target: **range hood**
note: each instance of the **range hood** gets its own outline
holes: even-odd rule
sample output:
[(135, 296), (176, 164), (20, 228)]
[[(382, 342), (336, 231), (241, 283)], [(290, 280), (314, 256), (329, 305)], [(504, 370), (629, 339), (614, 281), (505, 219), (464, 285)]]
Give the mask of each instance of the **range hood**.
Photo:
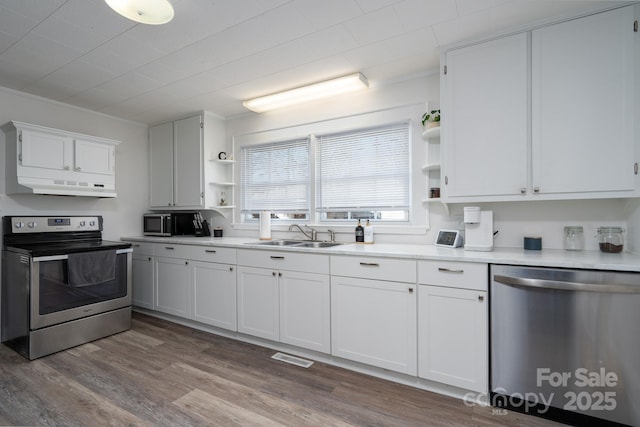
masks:
[(49, 195), (82, 196), (89, 197), (112, 198), (117, 196), (115, 189), (111, 186), (99, 183), (95, 183), (57, 179), (44, 179), (38, 178), (18, 177), (17, 182), (18, 188), (12, 188), (13, 192)]
[(6, 134), (6, 194), (20, 193), (111, 198), (116, 197), (115, 184), (115, 147), (121, 142), (114, 140), (14, 121), (2, 127)]

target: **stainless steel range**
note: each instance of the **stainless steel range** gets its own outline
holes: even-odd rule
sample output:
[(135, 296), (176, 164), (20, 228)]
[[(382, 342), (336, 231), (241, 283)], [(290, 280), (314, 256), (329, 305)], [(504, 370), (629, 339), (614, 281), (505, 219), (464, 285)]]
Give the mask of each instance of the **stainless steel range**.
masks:
[(2, 287), (1, 304), (1, 338), (3, 342), (31, 360), (97, 339), (129, 329), (131, 325), (131, 269), (132, 251), (130, 243), (102, 241), (102, 216), (96, 216), (4, 216), (3, 221)]

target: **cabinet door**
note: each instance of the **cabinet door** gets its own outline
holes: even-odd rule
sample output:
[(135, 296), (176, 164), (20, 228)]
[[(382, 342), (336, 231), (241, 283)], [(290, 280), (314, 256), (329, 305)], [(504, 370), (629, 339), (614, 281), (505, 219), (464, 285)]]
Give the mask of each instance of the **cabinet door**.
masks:
[(285, 343), (325, 353), (330, 353), (330, 281), (328, 275), (286, 271), (281, 271), (279, 278), (280, 310), (280, 341)]
[(188, 260), (180, 259), (156, 257), (155, 262), (155, 309), (159, 311), (186, 318), (190, 318), (190, 311), (191, 271)]
[(411, 284), (331, 276), (331, 309), (332, 355), (411, 375), (417, 375), (417, 363), (416, 298), (415, 285)]
[(193, 308), (193, 320), (233, 331), (237, 331), (236, 310), (236, 274), (234, 266), (226, 264), (199, 262), (192, 262), (193, 268), (193, 296), (192, 300)]
[(533, 186), (541, 193), (569, 193), (623, 191), (634, 189), (634, 163), (638, 161), (635, 157), (633, 136), (634, 116), (634, 38), (638, 36), (633, 31), (634, 14), (632, 8), (619, 9), (534, 30), (532, 36), (532, 126)]
[(150, 174), (150, 207), (167, 207), (173, 205), (173, 178), (174, 174), (173, 161), (174, 157), (173, 152), (173, 123), (167, 123), (155, 126), (149, 128)]
[(237, 271), (238, 325), (238, 332), (275, 341), (279, 341), (279, 300), (277, 271), (268, 269), (239, 266)]
[(72, 144), (72, 139), (60, 135), (28, 130), (21, 130), (21, 162), (22, 166), (42, 168), (58, 170), (71, 170), (73, 161)]
[(527, 89), (528, 61), (527, 34), (519, 34), (447, 52), (445, 57), (447, 72), (443, 77), (442, 136), (441, 147), (443, 159), (442, 169), (444, 197), (484, 196), (491, 195), (518, 195), (528, 185), (527, 152), (528, 100)]
[(106, 175), (113, 175), (115, 172), (115, 147), (111, 145), (87, 140), (75, 139), (74, 144), (74, 153), (75, 155), (74, 170), (79, 172)]
[(203, 207), (203, 181), (202, 176), (203, 160), (202, 156), (203, 148), (202, 139), (201, 116), (199, 115), (174, 122), (174, 153), (175, 157), (174, 168), (174, 181), (175, 189), (174, 200), (175, 206), (186, 207)]
[(149, 255), (137, 254), (134, 253), (132, 259), (132, 304), (136, 306), (149, 309), (153, 309), (154, 295), (154, 268), (153, 257)]
[(479, 291), (419, 285), (419, 302), (418, 375), (423, 378), (458, 387), (483, 393), (488, 391), (488, 329), (487, 292)]

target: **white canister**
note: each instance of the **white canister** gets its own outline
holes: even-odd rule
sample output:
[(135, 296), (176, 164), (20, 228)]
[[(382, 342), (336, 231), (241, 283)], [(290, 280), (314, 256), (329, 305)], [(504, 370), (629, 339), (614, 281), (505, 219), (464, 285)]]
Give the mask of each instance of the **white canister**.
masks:
[(259, 240), (271, 240), (271, 212), (264, 210), (260, 212), (259, 233)]
[(371, 225), (369, 220), (367, 220), (365, 225), (364, 228), (364, 243), (373, 243), (373, 226)]

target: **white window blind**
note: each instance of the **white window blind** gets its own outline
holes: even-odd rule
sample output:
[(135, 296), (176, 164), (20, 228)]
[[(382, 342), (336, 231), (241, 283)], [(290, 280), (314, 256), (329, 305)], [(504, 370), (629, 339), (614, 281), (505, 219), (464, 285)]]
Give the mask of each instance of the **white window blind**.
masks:
[(325, 213), (329, 212), (363, 210), (380, 211), (405, 211), (408, 215), (410, 200), (409, 123), (402, 123), (382, 127), (318, 136), (317, 155), (317, 210)]
[(268, 210), (276, 212), (286, 212), (309, 213), (310, 197), (309, 184), (310, 180), (309, 155), (309, 138), (289, 141), (242, 147), (241, 174), (242, 198), (241, 209), (243, 213), (255, 213), (261, 210)]

